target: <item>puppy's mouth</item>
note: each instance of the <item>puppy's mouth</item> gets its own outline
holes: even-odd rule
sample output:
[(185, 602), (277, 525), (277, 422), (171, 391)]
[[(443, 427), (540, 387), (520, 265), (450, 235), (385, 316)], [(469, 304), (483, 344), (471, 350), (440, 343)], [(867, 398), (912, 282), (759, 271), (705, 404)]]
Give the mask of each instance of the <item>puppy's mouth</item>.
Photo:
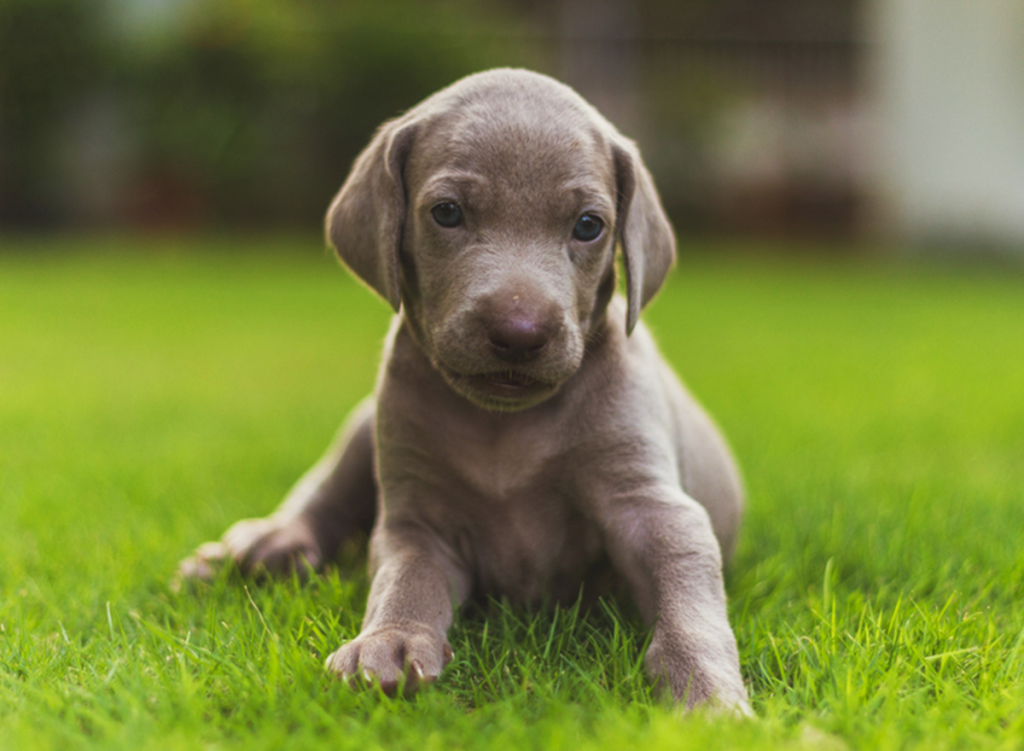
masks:
[(516, 411), (526, 408), (546, 399), (558, 389), (557, 384), (548, 383), (515, 370), (505, 370), (476, 375), (468, 376), (465, 382), (468, 387), (464, 393), (471, 400), (486, 408), (502, 411)]
[(508, 369), (476, 374), (459, 373), (452, 369), (445, 367), (441, 370), (446, 374), (450, 384), (459, 392), (471, 400), (486, 408), (502, 410), (519, 410), (548, 397), (558, 388), (558, 384), (547, 382), (514, 369)]
[(528, 389), (540, 383), (538, 380), (520, 372), (513, 370), (508, 370), (478, 375), (472, 377), (474, 381), (485, 383), (489, 387), (505, 389)]

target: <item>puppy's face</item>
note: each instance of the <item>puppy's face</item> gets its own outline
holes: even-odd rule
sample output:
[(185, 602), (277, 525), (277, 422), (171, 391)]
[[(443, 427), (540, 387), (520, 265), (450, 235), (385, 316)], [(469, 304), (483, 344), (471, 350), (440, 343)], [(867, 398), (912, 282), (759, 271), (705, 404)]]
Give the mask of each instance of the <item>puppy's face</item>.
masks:
[(629, 308), (626, 330), (631, 331), (641, 307), (655, 294), (674, 258), (674, 239), (652, 183), (634, 147), (569, 88), (546, 77), (524, 71), (499, 70), (471, 76), (434, 95), (400, 119), (384, 125), (358, 160), (328, 213), (328, 238), (351, 269), (397, 308), (403, 306), (409, 327), (433, 364), (455, 391), (483, 408), (511, 411), (530, 407), (553, 395), (580, 367), (588, 335), (593, 333), (615, 289), (614, 252), (620, 242), (626, 261)]
[(513, 411), (531, 406), (553, 394), (580, 366), (587, 336), (605, 308), (614, 286), (613, 262), (616, 232), (616, 182), (610, 146), (597, 131), (570, 113), (556, 113), (554, 119), (538, 119), (514, 101), (488, 102), (486, 116), (471, 106), (443, 113), (421, 128), (405, 164), (407, 207), (400, 256), (403, 304), (412, 329), (436, 368), (455, 390), (481, 407)]

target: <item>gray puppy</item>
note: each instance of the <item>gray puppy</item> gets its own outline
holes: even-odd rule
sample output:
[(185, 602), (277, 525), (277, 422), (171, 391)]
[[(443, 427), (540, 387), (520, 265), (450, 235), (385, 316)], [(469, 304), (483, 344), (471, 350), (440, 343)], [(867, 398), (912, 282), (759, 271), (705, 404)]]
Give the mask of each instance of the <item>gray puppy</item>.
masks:
[[(721, 435), (664, 362), (638, 316), (664, 281), (674, 259), (674, 235), (637, 149), (570, 88), (537, 73), (505, 69), (470, 75), (383, 126), (359, 158), (327, 214), (327, 236), (345, 264), (396, 309), (375, 394), (354, 412), (334, 445), (270, 518), (241, 521), (181, 565), (183, 576), (208, 577), (215, 562), (230, 557), (244, 569), (288, 570), (304, 563), (318, 568), (351, 536), (371, 528), (369, 563), (372, 584), (361, 634), (328, 657), (327, 669), (344, 678), (368, 678), (388, 690), (434, 680), (453, 656), (446, 638), (455, 607), (472, 595), (487, 594), (529, 603), (545, 596), (573, 600), (580, 592), (627, 591), (654, 630), (645, 661), (652, 677), (688, 706), (711, 701), (746, 711), (747, 699), (726, 607), (721, 565), (732, 549), (743, 501), (737, 470)], [(628, 297), (615, 296), (615, 247), (623, 252)]]

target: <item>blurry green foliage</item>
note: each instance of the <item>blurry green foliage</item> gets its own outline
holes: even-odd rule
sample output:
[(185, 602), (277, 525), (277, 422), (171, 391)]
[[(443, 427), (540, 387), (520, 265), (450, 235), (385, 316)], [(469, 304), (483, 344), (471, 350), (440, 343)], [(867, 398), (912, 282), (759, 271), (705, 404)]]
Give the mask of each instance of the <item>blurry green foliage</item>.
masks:
[(46, 164), (76, 113), (75, 99), (113, 102), (121, 132), (111, 135), (128, 163), (126, 218), (148, 223), (211, 222), (215, 223), (306, 222), (319, 218), (359, 150), (382, 120), (398, 114), (431, 92), (472, 71), (501, 64), (523, 64), (530, 59), (502, 6), (451, 0), (389, 0), (377, 3), (273, 2), (266, 0), (163, 0), (136, 5), (123, 0), (0, 0), (0, 158), (5, 159), (0, 185), (0, 220), (35, 223), (57, 219), (41, 186), (60, 178)]
[(53, 213), (51, 189), (53, 141), (57, 138), (61, 121), (80, 100), (85, 90), (99, 81), (107, 70), (108, 42), (92, 3), (80, 0), (0, 0), (0, 218), (10, 214), (28, 221), (47, 221)]
[[(314, 227), (376, 126), (468, 73), (501, 65), (519, 65), (558, 75), (600, 106), (623, 100), (622, 122), (629, 136), (640, 141), (666, 207), (679, 228), (853, 229), (859, 200), (854, 188), (807, 173), (778, 143), (763, 147), (786, 168), (766, 181), (733, 176), (728, 170), (729, 118), (745, 102), (768, 101), (810, 120), (826, 106), (842, 112), (855, 97), (859, 48), (852, 38), (855, 0), (693, 0), (613, 0), (601, 3), (558, 0), (0, 0), (0, 227), (129, 223), (165, 227), (283, 225)], [(856, 141), (839, 134), (830, 142), (820, 175), (832, 175)]]

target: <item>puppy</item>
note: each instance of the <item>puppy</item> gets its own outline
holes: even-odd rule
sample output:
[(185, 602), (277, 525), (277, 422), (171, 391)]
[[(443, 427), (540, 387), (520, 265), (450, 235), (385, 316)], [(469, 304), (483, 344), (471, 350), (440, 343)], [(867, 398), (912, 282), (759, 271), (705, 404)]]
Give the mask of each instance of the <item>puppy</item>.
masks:
[[(660, 287), (674, 260), (674, 235), (638, 150), (574, 91), (546, 76), (504, 68), (467, 77), (382, 126), (358, 160), (327, 214), (327, 237), (346, 265), (396, 310), (374, 398), (357, 408), (333, 446), (269, 518), (241, 521), (181, 565), (185, 577), (209, 576), (215, 562), (229, 557), (247, 571), (320, 567), (352, 535), (372, 529), (368, 556), (372, 584), (361, 634), (328, 657), (327, 669), (343, 678), (369, 678), (390, 691), (435, 680), (453, 655), (446, 638), (455, 607), (472, 595), (506, 596), (521, 603), (619, 588), (630, 594), (653, 633), (645, 659), (650, 676), (688, 707), (710, 701), (748, 711), (734, 636), (727, 620), (721, 565), (733, 546), (743, 501), (737, 470), (721, 435), (664, 362), (638, 316)], [(615, 247), (623, 254), (627, 297), (616, 296)]]

